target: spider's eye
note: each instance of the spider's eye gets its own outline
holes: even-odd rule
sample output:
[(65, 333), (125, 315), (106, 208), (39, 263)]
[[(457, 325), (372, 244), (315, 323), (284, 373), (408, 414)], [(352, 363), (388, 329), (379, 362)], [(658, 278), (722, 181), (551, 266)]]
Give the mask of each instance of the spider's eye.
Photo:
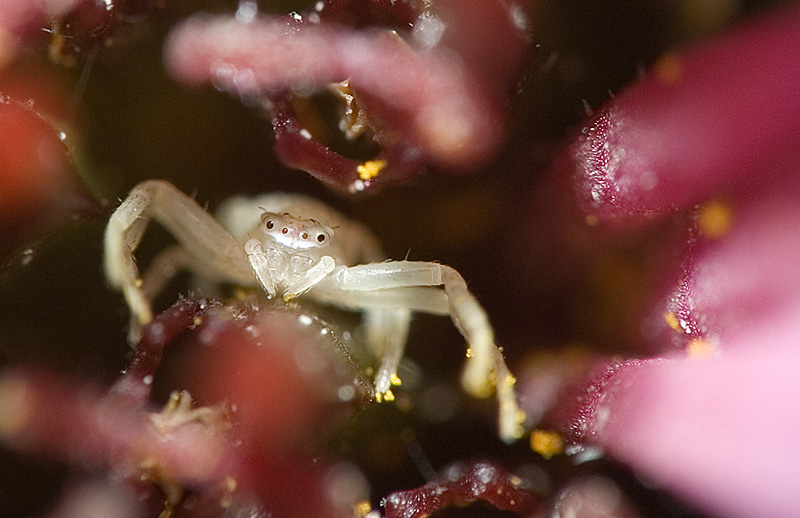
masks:
[(316, 238), (319, 243), (325, 242), (326, 238), (325, 234), (318, 234), (317, 238)]
[(301, 234), (301, 238), (304, 239), (304, 240), (308, 238), (308, 233), (304, 232)]
[(288, 234), (288, 229), (287, 227), (283, 227), (281, 230), (281, 233), (285, 235), (286, 234)]
[(266, 228), (271, 230), (272, 229), (274, 228), (274, 224), (273, 221), (270, 220), (266, 222)]

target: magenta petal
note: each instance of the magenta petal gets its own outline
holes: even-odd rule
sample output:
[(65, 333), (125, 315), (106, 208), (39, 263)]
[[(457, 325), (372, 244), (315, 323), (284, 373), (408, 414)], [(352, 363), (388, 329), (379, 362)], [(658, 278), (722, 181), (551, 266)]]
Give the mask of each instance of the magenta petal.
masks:
[(794, 517), (800, 504), (797, 482), (800, 478), (800, 442), (796, 439), (800, 425), (800, 380), (796, 372), (800, 357), (796, 338), (800, 333), (800, 307), (795, 306), (769, 325), (737, 337), (719, 358), (708, 360), (658, 360), (642, 361), (611, 367), (588, 384), (582, 406), (567, 425), (579, 439), (587, 439), (601, 446), (612, 456), (627, 463), (657, 484), (723, 516), (734, 517)]
[(435, 12), (439, 13), (446, 28), (443, 37), (442, 45), (457, 52), (467, 66), (493, 87), (497, 95), (506, 95), (514, 87), (519, 79), (531, 46), (531, 39), (528, 32), (529, 23), (528, 3), (517, 0), (438, 0), (431, 4)]
[[(586, 127), (573, 153), (578, 164), (579, 184), (592, 209), (622, 214), (691, 206), (711, 195), (763, 175), (765, 167), (775, 161), (798, 156), (797, 140), (800, 135), (800, 61), (797, 50), (800, 40), (800, 9), (795, 5), (679, 56), (665, 59), (647, 78), (624, 92), (596, 114)], [(771, 169), (771, 175), (786, 175), (785, 171)]]
[[(701, 239), (691, 252), (686, 264), (687, 269), (681, 288), (671, 303), (670, 311), (689, 322), (696, 335), (716, 340), (736, 335), (741, 329), (771, 320), (781, 306), (798, 300), (797, 288), (800, 284), (800, 229), (797, 224), (800, 219), (800, 206), (797, 202), (800, 189), (796, 185), (766, 192), (759, 190), (746, 199), (740, 199), (732, 210), (732, 229), (719, 240)], [(798, 167), (784, 169), (796, 173)]]

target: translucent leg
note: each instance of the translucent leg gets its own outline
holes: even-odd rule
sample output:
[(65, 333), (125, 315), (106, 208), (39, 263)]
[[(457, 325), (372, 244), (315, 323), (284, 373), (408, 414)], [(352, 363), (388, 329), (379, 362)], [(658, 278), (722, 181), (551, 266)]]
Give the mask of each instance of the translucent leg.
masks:
[(216, 222), (210, 214), (193, 199), (180, 191), (168, 182), (155, 180), (141, 183), (131, 191), (130, 195), (111, 216), (105, 234), (105, 268), (107, 277), (111, 285), (122, 290), (132, 313), (142, 325), (152, 321), (152, 312), (149, 301), (141, 289), (142, 284), (133, 255), (151, 218), (171, 232), (189, 256), (201, 258), (205, 271), (214, 273), (217, 278), (248, 284), (252, 284), (252, 275), (245, 255), (238, 241)]
[(301, 276), (296, 277), (287, 287), (284, 298), (287, 302), (307, 292), (332, 272), (336, 268), (335, 260), (329, 256), (322, 256), (319, 261), (310, 268)]
[(335, 260), (329, 256), (322, 256), (319, 261), (301, 272), (285, 272), (290, 268), (291, 258), (273, 249), (268, 248), (265, 250), (258, 239), (250, 239), (243, 246), (254, 275), (270, 299), (274, 297), (281, 291), (286, 302), (305, 293), (330, 274), (335, 268)]
[[(500, 435), (507, 440), (512, 440), (521, 436), (524, 416), (518, 405), (514, 388), (515, 380), (508, 369), (501, 353), (494, 343), (494, 334), (487, 315), (473, 294), (469, 291), (463, 278), (455, 269), (437, 263), (398, 261), (354, 266), (340, 269), (317, 286), (310, 294), (316, 298), (347, 307), (369, 308), (371, 302), (379, 301), (382, 295), (397, 299), (404, 288), (427, 294), (407, 306), (398, 305), (394, 307), (438, 314), (445, 310), (468, 343), (467, 353), (468, 361), (462, 377), (462, 384), (465, 390), (476, 397), (488, 397), (495, 389), (500, 409)], [(439, 286), (438, 291), (424, 291), (420, 288)]]
[(381, 359), (379, 367), (374, 379), (374, 387), (377, 399), (392, 399), (391, 387), (400, 385), (400, 379), (397, 373), (398, 366), (402, 358), (407, 338), (411, 312), (406, 309), (370, 309), (365, 312), (364, 322), (367, 342), (377, 357)]

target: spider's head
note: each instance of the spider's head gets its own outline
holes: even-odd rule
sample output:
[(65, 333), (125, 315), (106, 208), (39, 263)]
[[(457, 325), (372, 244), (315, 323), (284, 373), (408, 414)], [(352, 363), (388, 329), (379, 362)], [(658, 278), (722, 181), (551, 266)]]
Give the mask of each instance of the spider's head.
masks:
[(264, 211), (261, 217), (260, 229), (276, 242), (294, 249), (301, 249), (320, 248), (328, 246), (334, 234), (333, 229), (313, 219), (304, 219), (296, 218), (287, 213), (280, 214)]

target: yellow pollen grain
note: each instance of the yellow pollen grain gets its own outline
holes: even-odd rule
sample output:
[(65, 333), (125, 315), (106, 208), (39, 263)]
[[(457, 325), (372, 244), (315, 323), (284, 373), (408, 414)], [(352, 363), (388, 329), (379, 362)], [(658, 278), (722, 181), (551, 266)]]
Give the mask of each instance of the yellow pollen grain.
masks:
[(369, 180), (375, 177), (385, 169), (387, 165), (387, 160), (383, 159), (377, 160), (369, 160), (357, 166), (357, 171), (359, 178), (363, 181)]
[(489, 383), (482, 383), (478, 386), (470, 387), (469, 391), (472, 396), (479, 399), (484, 399), (488, 398), (493, 395), (494, 391), (494, 383), (493, 382)]
[(562, 438), (557, 432), (537, 429), (532, 432), (530, 438), (530, 446), (532, 450), (538, 453), (545, 459), (549, 459), (555, 455), (563, 453), (564, 446), (564, 442)]
[(372, 511), (372, 507), (369, 501), (360, 501), (354, 505), (353, 511), (354, 517), (359, 518), (364, 518)]
[(703, 236), (712, 239), (719, 239), (728, 233), (732, 225), (732, 211), (729, 205), (720, 201), (712, 201), (705, 204), (699, 209), (697, 217), (698, 231)]
[(137, 277), (134, 281), (134, 285), (137, 289), (141, 289), (143, 285), (143, 281), (142, 279)]
[(467, 348), (466, 353), (466, 357), (469, 358), (473, 358), (474, 356), (474, 352), (472, 348)]
[(395, 396), (391, 390), (387, 390), (383, 395), (383, 399), (388, 402), (391, 402), (395, 400)]
[(151, 323), (153, 319), (152, 315), (148, 312), (146, 313), (141, 313), (137, 315), (138, 322), (142, 325), (147, 325)]
[(398, 373), (392, 373), (390, 377), (390, 381), (391, 385), (395, 386), (399, 386), (403, 383), (402, 382), (401, 378), (396, 374)]
[(680, 57), (674, 53), (666, 53), (659, 57), (654, 66), (654, 73), (658, 78), (667, 83), (674, 83), (678, 81), (683, 77), (684, 68)]
[(679, 332), (681, 331), (680, 323), (678, 317), (674, 313), (670, 312), (666, 312), (663, 316), (665, 321), (674, 331)]
[(222, 485), (223, 494), (220, 500), (220, 507), (227, 509), (232, 505), (233, 499), (233, 494), (237, 487), (237, 483), (234, 478), (230, 476), (226, 476), (223, 480), (221, 485)]
[(713, 357), (716, 351), (715, 345), (707, 340), (698, 338), (691, 341), (687, 346), (687, 353), (690, 358), (701, 360)]
[(198, 316), (196, 316), (193, 320), (194, 325), (196, 326), (200, 326), (202, 323), (203, 322), (202, 317)]

